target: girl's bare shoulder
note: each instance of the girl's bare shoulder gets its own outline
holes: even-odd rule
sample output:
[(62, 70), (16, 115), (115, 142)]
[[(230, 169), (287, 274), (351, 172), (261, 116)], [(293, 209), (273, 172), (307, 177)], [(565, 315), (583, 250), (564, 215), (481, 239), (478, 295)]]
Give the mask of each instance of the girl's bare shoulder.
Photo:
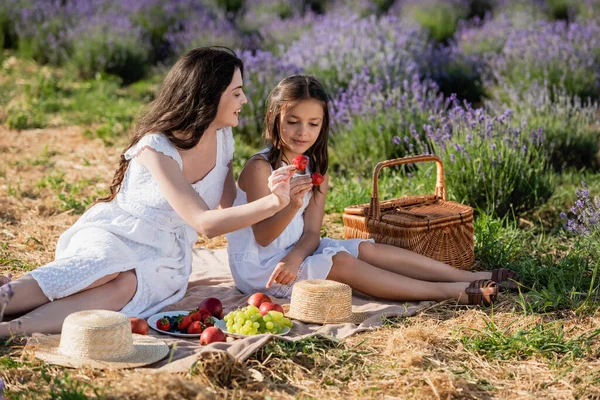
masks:
[(270, 176), (271, 172), (271, 167), (267, 160), (260, 155), (254, 155), (248, 160), (241, 173), (239, 177), (238, 181), (241, 186), (248, 183), (253, 183), (257, 181), (265, 181), (265, 177)]

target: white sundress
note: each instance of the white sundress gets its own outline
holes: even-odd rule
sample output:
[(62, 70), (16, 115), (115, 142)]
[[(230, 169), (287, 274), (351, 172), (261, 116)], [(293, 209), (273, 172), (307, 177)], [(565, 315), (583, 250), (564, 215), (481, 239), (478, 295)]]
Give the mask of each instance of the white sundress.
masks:
[[(367, 240), (360, 239), (338, 240), (323, 237), (315, 252), (304, 260), (299, 269), (295, 280), (290, 285), (283, 285), (275, 283), (267, 290), (266, 285), (273, 271), (282, 258), (288, 254), (301, 238), (304, 228), (304, 214), (312, 196), (312, 192), (308, 192), (305, 196), (302, 206), (289, 224), (279, 237), (266, 247), (259, 245), (256, 241), (252, 228), (249, 227), (227, 234), (229, 265), (237, 288), (244, 293), (262, 292), (280, 298), (290, 298), (293, 284), (298, 281), (310, 279), (326, 279), (333, 264), (332, 257), (338, 253), (344, 251), (356, 257), (358, 256), (360, 243)], [(238, 187), (236, 199), (233, 206), (241, 205), (247, 203), (246, 193)], [(266, 158), (267, 148), (257, 153)]]
[[(134, 269), (137, 276), (137, 290), (133, 298), (121, 311), (126, 315), (145, 318), (158, 312), (164, 307), (181, 299), (185, 295), (192, 266), (192, 248), (197, 239), (197, 232), (177, 214), (166, 200), (149, 171), (137, 161), (136, 157), (144, 147), (149, 147), (174, 159), (183, 168), (182, 159), (175, 147), (162, 133), (148, 134), (125, 153), (125, 158), (131, 160), (125, 175), (121, 189), (113, 201), (96, 204), (83, 214), (76, 223), (61, 235), (57, 243), (55, 260), (30, 272), (50, 301), (71, 295), (87, 287), (97, 280), (110, 274)], [(228, 171), (228, 165), (233, 156), (234, 144), (231, 128), (217, 130), (217, 153), (215, 167), (201, 180), (191, 185), (212, 210), (219, 205)]]

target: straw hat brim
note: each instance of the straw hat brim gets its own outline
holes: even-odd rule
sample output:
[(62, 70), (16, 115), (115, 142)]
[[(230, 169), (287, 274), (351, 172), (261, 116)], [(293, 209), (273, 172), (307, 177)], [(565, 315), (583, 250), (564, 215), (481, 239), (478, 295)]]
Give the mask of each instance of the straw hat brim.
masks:
[(336, 319), (331, 319), (329, 320), (325, 317), (320, 318), (314, 315), (304, 315), (295, 311), (290, 309), (290, 305), (287, 304), (282, 306), (285, 316), (292, 319), (307, 323), (320, 324), (336, 324), (347, 323), (360, 324), (366, 320), (370, 316), (365, 312), (357, 312), (353, 310), (352, 314), (348, 318)]
[(27, 344), (35, 353), (36, 357), (48, 363), (72, 368), (89, 367), (97, 369), (107, 369), (111, 368), (118, 369), (139, 367), (151, 364), (160, 360), (167, 356), (169, 352), (169, 348), (167, 344), (161, 340), (145, 335), (133, 334), (133, 342), (134, 352), (126, 356), (108, 360), (79, 359), (63, 354), (59, 349), (60, 339), (60, 335), (52, 335), (36, 337), (31, 338)]

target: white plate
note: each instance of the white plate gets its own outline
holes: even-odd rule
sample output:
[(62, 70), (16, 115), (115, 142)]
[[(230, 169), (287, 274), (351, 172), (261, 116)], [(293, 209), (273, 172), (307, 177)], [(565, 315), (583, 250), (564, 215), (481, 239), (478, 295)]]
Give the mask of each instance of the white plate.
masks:
[[(226, 322), (223, 320), (216, 320), (215, 322), (215, 326), (222, 330), (226, 335), (236, 338), (243, 338), (255, 336), (259, 335), (261, 334), (251, 335), (247, 335), (235, 333), (228, 332), (226, 325)], [(272, 334), (274, 335), (281, 336), (285, 335), (290, 332), (291, 328), (289, 327), (285, 327), (284, 331), (278, 334)]]
[[(156, 331), (160, 333), (178, 337), (187, 338), (197, 338), (201, 336), (201, 334), (186, 334), (175, 332), (171, 332), (159, 330), (156, 325), (158, 320), (164, 317), (171, 317), (181, 315), (188, 315), (190, 311), (170, 311), (168, 312), (161, 312), (150, 316), (147, 320), (149, 327)], [(215, 326), (219, 322), (224, 322), (214, 317), (215, 322)]]

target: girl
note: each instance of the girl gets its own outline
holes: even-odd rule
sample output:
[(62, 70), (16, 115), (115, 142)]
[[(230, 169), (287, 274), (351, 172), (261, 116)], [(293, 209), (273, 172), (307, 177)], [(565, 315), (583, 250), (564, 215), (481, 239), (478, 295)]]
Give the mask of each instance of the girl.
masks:
[[(250, 159), (240, 175), (238, 194), (234, 205), (241, 205), (262, 199), (270, 193), (265, 179), (275, 170), (299, 155), (306, 155), (309, 159), (306, 175), (295, 175), (291, 182), (290, 203), (274, 215), (239, 231), (228, 234), (228, 253), (233, 276), (238, 288), (245, 293), (261, 291), (276, 297), (290, 297), (293, 283), (307, 279), (328, 279), (342, 282), (366, 294), (387, 299), (407, 301), (456, 299), (461, 304), (489, 304), (495, 300), (500, 281), (512, 289), (516, 288), (516, 274), (505, 269), (488, 272), (472, 272), (460, 270), (404, 249), (359, 239), (335, 240), (320, 237), (329, 178), (327, 173), (328, 163), (327, 149), (329, 125), (328, 98), (323, 88), (314, 77), (295, 75), (282, 80), (269, 95), (264, 135), (269, 146)], [(321, 184), (314, 188), (310, 176), (314, 171), (326, 177)]]
[(15, 333), (60, 333), (64, 318), (73, 312), (89, 309), (102, 309), (120, 311), (130, 316), (147, 317), (182, 298), (186, 290), (192, 262), (192, 247), (197, 239), (197, 232), (212, 237), (249, 226), (283, 209), (289, 202), (291, 167), (281, 168), (267, 175), (263, 186), (270, 192), (257, 201), (231, 208), (236, 192), (232, 171), (234, 144), (231, 128), (238, 125), (238, 116), (246, 100), (243, 90), (243, 63), (231, 51), (221, 48), (198, 48), (181, 57), (167, 75), (160, 91), (144, 116), (140, 119), (133, 139), (123, 154), (112, 183), (110, 196), (100, 200), (60, 237), (56, 249), (56, 260), (35, 270), (12, 283), (14, 296), (5, 309), (6, 315), (28, 313), (14, 321), (0, 323), (0, 338)]

